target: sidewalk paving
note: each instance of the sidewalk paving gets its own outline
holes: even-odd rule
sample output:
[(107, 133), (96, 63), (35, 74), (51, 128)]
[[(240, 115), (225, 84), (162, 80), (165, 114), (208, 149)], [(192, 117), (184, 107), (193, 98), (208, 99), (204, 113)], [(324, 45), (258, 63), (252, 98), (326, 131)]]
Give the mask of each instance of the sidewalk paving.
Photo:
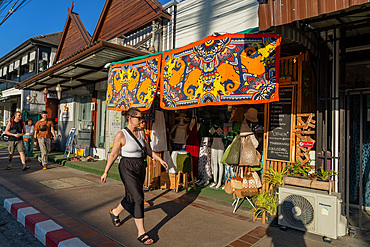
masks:
[[(42, 170), (34, 158), (29, 164), (32, 168), (22, 172), (18, 154), (14, 156), (13, 169), (9, 171), (5, 170), (7, 163), (7, 151), (3, 148), (0, 152), (0, 198), (17, 197), (45, 215), (90, 246), (143, 246), (136, 239), (136, 228), (132, 219), (127, 212), (123, 212), (120, 217), (124, 224), (118, 228), (113, 226), (108, 211), (119, 203), (124, 193), (122, 182), (114, 179), (108, 179), (106, 184), (100, 183), (100, 176), (105, 165), (105, 161), (91, 162), (76, 162), (64, 161), (59, 158), (60, 153), (51, 154), (49, 158), (61, 164), (51, 164), (47, 170)], [(145, 198), (153, 206), (145, 208), (145, 225), (149, 234), (155, 241), (157, 246), (282, 246), (369, 246), (369, 242), (349, 237), (345, 237), (328, 244), (322, 242), (320, 236), (309, 234), (304, 234), (294, 230), (282, 231), (276, 228), (263, 225), (259, 222), (253, 223), (247, 207), (242, 207), (234, 214), (232, 213), (231, 196), (227, 194), (229, 201), (207, 197), (206, 189), (200, 187), (196, 193), (175, 192), (168, 190), (153, 190), (145, 193)], [(118, 174), (117, 167), (112, 167), (109, 176), (111, 178)]]

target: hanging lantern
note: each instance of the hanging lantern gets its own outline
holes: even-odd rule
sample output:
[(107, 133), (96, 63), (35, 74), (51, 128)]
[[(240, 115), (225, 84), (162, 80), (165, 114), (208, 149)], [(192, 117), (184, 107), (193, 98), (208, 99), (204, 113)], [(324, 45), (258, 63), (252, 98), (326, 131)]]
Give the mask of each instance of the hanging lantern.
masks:
[(62, 89), (60, 85), (61, 84), (57, 84), (56, 90), (57, 92), (57, 96), (60, 101), (61, 98), (61, 93)]

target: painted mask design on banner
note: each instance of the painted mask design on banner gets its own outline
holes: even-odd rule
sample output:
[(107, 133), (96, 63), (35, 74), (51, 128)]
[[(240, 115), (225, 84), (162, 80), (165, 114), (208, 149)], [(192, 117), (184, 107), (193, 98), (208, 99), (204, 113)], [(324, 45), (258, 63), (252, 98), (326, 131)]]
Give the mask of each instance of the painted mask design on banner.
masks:
[(163, 57), (161, 83), (161, 107), (165, 109), (183, 109), (211, 105), (244, 104), (266, 103), (278, 100), (278, 86), (277, 81), (279, 68), (280, 52), (280, 42), (281, 38), (275, 34), (259, 34), (255, 35), (245, 34), (226, 34), (218, 37), (211, 36), (204, 39), (181, 48), (169, 51), (163, 53)]
[(127, 110), (131, 107), (136, 107), (145, 110), (150, 108), (154, 99), (157, 90), (158, 80), (159, 79), (158, 72), (161, 56), (162, 55), (152, 56), (152, 57), (132, 62), (120, 63), (111, 66), (108, 79), (107, 98), (107, 110), (114, 110), (118, 111)]

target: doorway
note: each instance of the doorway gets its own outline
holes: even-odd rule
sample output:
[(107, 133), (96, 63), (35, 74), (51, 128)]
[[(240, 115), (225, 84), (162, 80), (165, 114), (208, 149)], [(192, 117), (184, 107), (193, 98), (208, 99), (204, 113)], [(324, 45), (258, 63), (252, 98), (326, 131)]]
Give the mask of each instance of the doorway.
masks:
[(347, 102), (347, 142), (346, 155), (347, 159), (346, 166), (346, 206), (347, 216), (351, 225), (361, 229), (370, 230), (370, 88), (366, 89), (359, 89), (347, 91), (346, 98)]

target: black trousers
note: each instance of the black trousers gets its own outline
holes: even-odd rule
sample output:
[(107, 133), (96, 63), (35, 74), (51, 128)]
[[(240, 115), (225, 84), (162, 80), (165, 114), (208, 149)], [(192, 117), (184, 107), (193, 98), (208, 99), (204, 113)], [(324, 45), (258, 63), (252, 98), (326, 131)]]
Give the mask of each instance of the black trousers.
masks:
[(143, 186), (145, 178), (146, 170), (146, 162), (141, 158), (136, 158), (122, 157), (119, 166), (119, 170), (120, 176), (125, 188), (125, 196), (121, 202), (121, 206), (122, 205), (126, 211), (130, 213), (132, 217), (139, 219), (144, 218), (144, 197)]

